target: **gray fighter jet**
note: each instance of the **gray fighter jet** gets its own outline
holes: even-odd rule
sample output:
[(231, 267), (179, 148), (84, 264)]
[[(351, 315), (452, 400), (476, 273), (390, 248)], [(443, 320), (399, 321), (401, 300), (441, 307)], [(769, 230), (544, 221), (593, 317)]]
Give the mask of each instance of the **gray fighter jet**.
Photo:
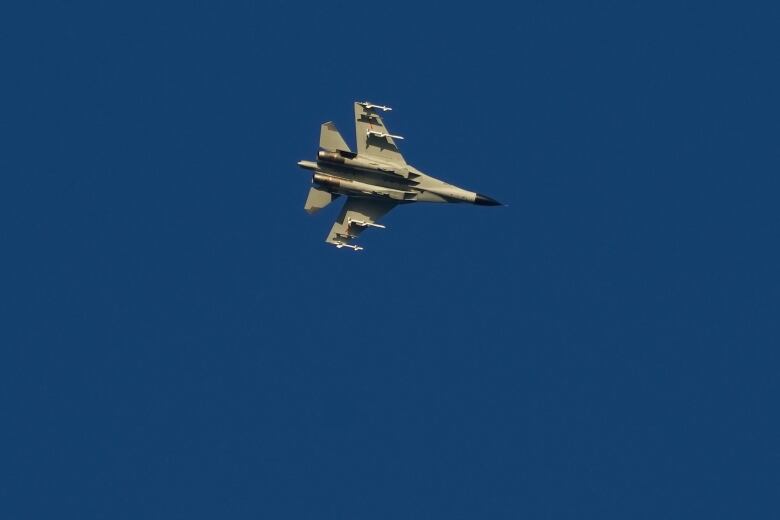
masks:
[(357, 152), (352, 152), (332, 122), (322, 123), (317, 161), (299, 161), (298, 166), (313, 171), (312, 184), (304, 208), (311, 215), (326, 206), (340, 195), (344, 195), (348, 198), (325, 241), (339, 248), (349, 248), (355, 251), (363, 250), (353, 242), (362, 231), (370, 227), (385, 228), (377, 221), (397, 205), (418, 202), (460, 203), (465, 202), (478, 205), (493, 206), (502, 205), (497, 201), (484, 195), (449, 184), (425, 174), (406, 162), (394, 142), (404, 138), (389, 133), (377, 111), (391, 111), (388, 107), (365, 102), (356, 102), (354, 106), (355, 114)]

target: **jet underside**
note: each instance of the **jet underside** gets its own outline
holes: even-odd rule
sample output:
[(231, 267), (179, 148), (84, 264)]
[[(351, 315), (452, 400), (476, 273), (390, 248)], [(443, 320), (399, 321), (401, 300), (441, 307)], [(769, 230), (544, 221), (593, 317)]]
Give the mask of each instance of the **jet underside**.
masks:
[(346, 247), (357, 251), (363, 249), (353, 242), (362, 231), (369, 227), (385, 228), (376, 222), (397, 205), (415, 202), (428, 202), (447, 203), (466, 202), (481, 205), (500, 205), (495, 200), (480, 194), (460, 188), (425, 174), (407, 163), (398, 150), (395, 142), (400, 136), (389, 134), (376, 110), (390, 111), (390, 108), (359, 101), (355, 106), (357, 152), (352, 152), (332, 123), (324, 123), (321, 128), (320, 149), (316, 161), (299, 161), (299, 166), (312, 172), (312, 186), (304, 208), (310, 213), (314, 213), (340, 196), (348, 198), (326, 241), (340, 248)]

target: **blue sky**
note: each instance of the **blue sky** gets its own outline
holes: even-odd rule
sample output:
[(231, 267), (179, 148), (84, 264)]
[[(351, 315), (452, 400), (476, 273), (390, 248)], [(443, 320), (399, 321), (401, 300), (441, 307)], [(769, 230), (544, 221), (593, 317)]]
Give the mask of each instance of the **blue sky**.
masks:
[[(242, 2), (138, 3), (126, 6), (48, 2), (4, 11), (2, 201), (3, 263), (0, 340), (0, 517), (5, 518), (610, 518), (773, 517), (778, 512), (778, 213), (777, 8), (720, 3), (534, 2), (519, 5), (471, 4), (440, 9), (418, 4)], [(413, 205), (387, 215), (387, 229), (365, 232), (359, 255), (324, 245), (337, 205), (311, 217), (302, 210), (310, 178), (295, 162), (315, 157), (320, 122), (333, 120), (352, 144), (352, 102), (360, 98), (390, 105), (387, 128), (406, 137), (400, 145), (408, 161), (434, 176), (499, 199), (509, 207)]]

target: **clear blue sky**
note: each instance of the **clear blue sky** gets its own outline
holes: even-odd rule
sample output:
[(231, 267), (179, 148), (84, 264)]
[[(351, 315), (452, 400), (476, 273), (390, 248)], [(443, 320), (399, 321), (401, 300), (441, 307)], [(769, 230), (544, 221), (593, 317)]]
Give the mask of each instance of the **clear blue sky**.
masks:
[[(778, 285), (778, 8), (719, 2), (583, 2), (473, 3), (436, 10), (422, 2), (187, 2), (80, 3), (47, 2), (2, 12), (2, 66), (0, 380), (0, 518), (257, 519), (777, 518), (780, 465)], [(392, 212), (386, 229), (366, 232), (358, 255), (322, 243), (339, 207), (309, 217), (302, 209), (310, 179), (295, 163), (315, 156), (320, 122), (333, 119), (352, 144), (352, 101), (364, 98), (395, 107), (385, 118), (408, 160), (425, 172), (507, 202), (509, 207), (415, 205)]]

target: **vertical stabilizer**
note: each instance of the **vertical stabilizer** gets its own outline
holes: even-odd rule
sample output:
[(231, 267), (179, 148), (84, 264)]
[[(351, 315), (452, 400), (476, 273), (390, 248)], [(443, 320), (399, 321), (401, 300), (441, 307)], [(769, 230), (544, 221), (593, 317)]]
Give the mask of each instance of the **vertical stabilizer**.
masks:
[(338, 197), (340, 195), (331, 193), (316, 186), (312, 186), (309, 192), (304, 208), (310, 215), (325, 207)]
[(321, 125), (321, 132), (319, 145), (321, 149), (332, 151), (338, 151), (338, 150), (350, 152), (350, 149), (337, 129), (334, 123), (329, 121)]

